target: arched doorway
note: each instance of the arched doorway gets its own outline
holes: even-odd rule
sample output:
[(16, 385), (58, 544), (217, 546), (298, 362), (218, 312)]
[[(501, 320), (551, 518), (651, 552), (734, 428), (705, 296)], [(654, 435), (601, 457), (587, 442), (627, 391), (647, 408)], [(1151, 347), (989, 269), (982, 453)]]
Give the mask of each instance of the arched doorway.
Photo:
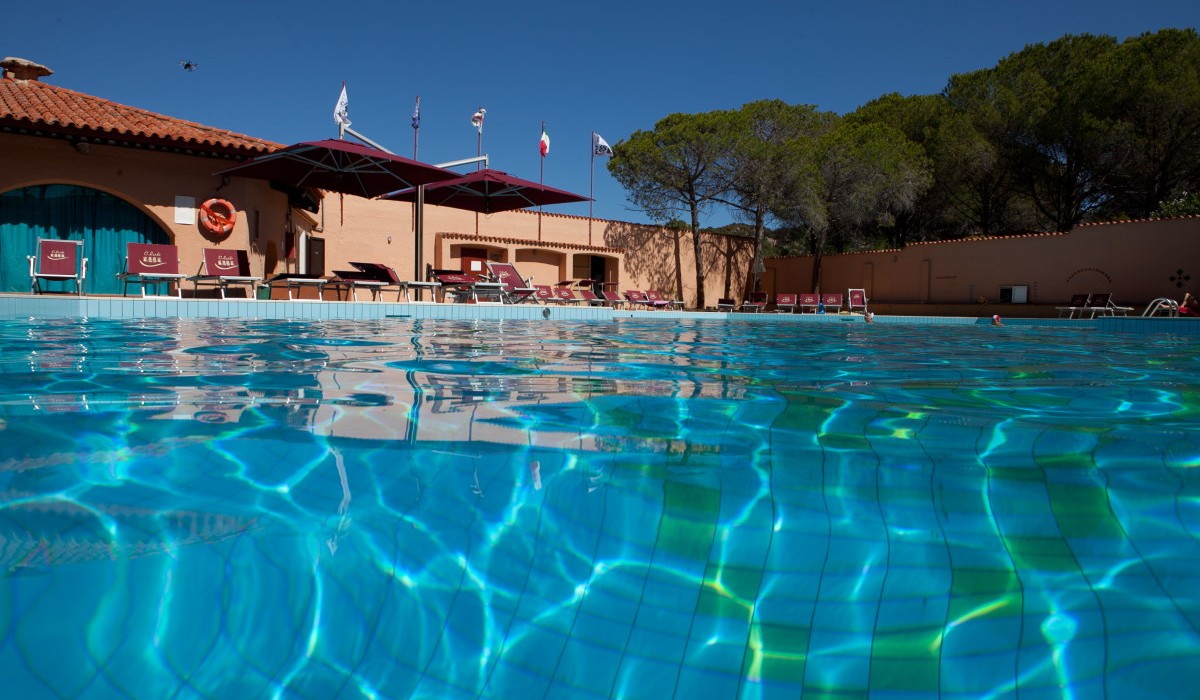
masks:
[(9, 292), (29, 291), (30, 286), (28, 256), (35, 253), (37, 239), (83, 240), (82, 255), (88, 259), (86, 286), (87, 293), (118, 295), (121, 291), (116, 275), (123, 270), (127, 243), (171, 243), (170, 237), (159, 224), (131, 203), (105, 192), (75, 185), (48, 184), (25, 187), (0, 194), (0, 291)]

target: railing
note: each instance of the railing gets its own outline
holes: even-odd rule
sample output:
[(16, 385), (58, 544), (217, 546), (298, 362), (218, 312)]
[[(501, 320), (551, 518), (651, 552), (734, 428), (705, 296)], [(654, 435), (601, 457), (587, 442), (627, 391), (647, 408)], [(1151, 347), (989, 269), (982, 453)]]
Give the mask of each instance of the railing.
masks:
[(1174, 317), (1178, 316), (1178, 303), (1172, 299), (1164, 297), (1159, 297), (1150, 302), (1142, 314), (1143, 318), (1157, 315), (1161, 311), (1165, 311), (1169, 317)]

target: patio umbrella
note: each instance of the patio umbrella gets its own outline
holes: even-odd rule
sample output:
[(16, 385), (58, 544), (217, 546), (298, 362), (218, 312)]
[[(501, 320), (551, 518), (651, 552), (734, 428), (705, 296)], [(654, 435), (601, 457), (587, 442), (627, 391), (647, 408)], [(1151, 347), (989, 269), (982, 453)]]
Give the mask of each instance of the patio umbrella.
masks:
[(458, 173), (396, 155), (368, 146), (337, 139), (298, 143), (214, 173), (218, 175), (232, 175), (273, 181), (296, 187), (307, 187), (371, 198), (404, 188), (410, 188), (459, 177)]
[[(482, 169), (475, 172), (424, 186), (424, 203), (461, 209), (486, 214), (538, 206), (588, 201), (587, 197), (519, 178), (497, 170)], [(417, 189), (412, 187), (385, 195), (384, 199), (413, 202), (417, 202)]]

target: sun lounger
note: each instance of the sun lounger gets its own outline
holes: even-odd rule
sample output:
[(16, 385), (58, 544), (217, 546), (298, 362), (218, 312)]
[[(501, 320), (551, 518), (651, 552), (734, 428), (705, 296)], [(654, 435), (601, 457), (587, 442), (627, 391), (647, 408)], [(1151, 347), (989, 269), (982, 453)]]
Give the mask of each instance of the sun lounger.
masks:
[(478, 279), (474, 276), (454, 271), (434, 270), (433, 279), (437, 282), (442, 293), (442, 301), (461, 302), (473, 302), (477, 300), (475, 290)]
[(741, 311), (755, 313), (761, 312), (765, 308), (767, 301), (767, 293), (762, 291), (753, 291), (748, 293), (746, 299), (742, 302)]
[[(354, 271), (335, 270), (333, 284), (345, 287), (350, 293), (350, 298), (358, 301), (357, 290), (361, 288), (370, 291), (372, 301), (378, 301), (383, 293), (389, 291), (397, 291), (396, 301), (400, 302), (402, 295), (407, 302), (412, 302), (409, 293), (409, 283), (400, 279), (398, 273), (391, 267), (380, 263), (351, 261), (350, 265), (354, 267)], [(428, 283), (427, 288), (436, 289), (436, 283)]]
[(856, 311), (866, 314), (867, 309), (867, 304), (868, 300), (866, 294), (865, 289), (848, 289), (847, 300), (848, 310), (852, 313)]
[(603, 290), (600, 294), (603, 299), (611, 306), (614, 308), (623, 307), (625, 304), (625, 300), (619, 294), (614, 291)]
[(646, 297), (655, 304), (657, 308), (669, 308), (682, 310), (684, 303), (682, 300), (668, 299), (659, 290), (646, 290)]
[(253, 292), (262, 278), (251, 274), (247, 251), (243, 250), (205, 248), (198, 274), (187, 278), (193, 284), (194, 292), (198, 292), (201, 286), (215, 286), (221, 299), (227, 298), (228, 287), (247, 287), (247, 298), (254, 296)]
[(1077, 313), (1083, 314), (1087, 312), (1090, 294), (1073, 294), (1067, 306), (1062, 306), (1056, 307), (1059, 317), (1065, 316), (1069, 318), (1074, 318)]
[(591, 306), (608, 306), (609, 304), (608, 300), (597, 295), (596, 293), (589, 289), (582, 289), (578, 292), (582, 300)]
[(1085, 318), (1093, 319), (1098, 315), (1128, 315), (1134, 308), (1118, 306), (1113, 302), (1111, 293), (1093, 293), (1089, 294), (1077, 294), (1073, 295), (1068, 305), (1056, 307), (1060, 318), (1064, 315), (1068, 318)]
[(583, 301), (582, 298), (576, 296), (569, 286), (558, 286), (554, 288), (554, 295), (559, 302), (565, 304), (574, 304)]
[(158, 296), (169, 296), (170, 286), (174, 282), (176, 289), (175, 297), (182, 297), (182, 280), (187, 276), (180, 272), (178, 249), (176, 245), (136, 243), (126, 243), (127, 254), (123, 271), (117, 274), (118, 280), (123, 283), (123, 296), (127, 296), (130, 285), (139, 285), (143, 299), (147, 296), (146, 285), (166, 285), (167, 294)]
[(1113, 301), (1111, 293), (1096, 293), (1089, 295), (1088, 306), (1094, 310), (1093, 315), (1107, 315), (1111, 316), (1118, 315), (1128, 315), (1129, 312), (1133, 311), (1133, 307), (1125, 307), (1116, 305)]
[(648, 296), (646, 292), (639, 290), (625, 290), (624, 295), (627, 303), (635, 307), (640, 306), (652, 309), (660, 309), (668, 307), (669, 303), (664, 300), (654, 301)]
[(502, 263), (488, 261), (487, 266), (490, 274), (495, 281), (503, 285), (502, 290), (503, 300), (510, 304), (518, 304), (534, 298), (535, 289), (529, 285), (528, 281), (520, 275), (512, 263)]
[(27, 257), (30, 265), (31, 293), (36, 294), (44, 293), (42, 282), (61, 281), (69, 281), (74, 284), (74, 294), (81, 295), (86, 277), (88, 259), (80, 255), (83, 241), (48, 239), (38, 239), (36, 255)]
[(737, 306), (736, 301), (732, 298), (718, 298), (717, 311), (722, 312), (732, 312), (736, 310)]
[(314, 301), (323, 301), (323, 290), (328, 280), (319, 275), (300, 273), (280, 273), (265, 281), (261, 286), (270, 289), (276, 287), (281, 287), (285, 288), (288, 300), (302, 299), (302, 289), (312, 287), (315, 291)]
[(839, 293), (825, 293), (821, 295), (820, 301), (824, 306), (825, 313), (835, 314), (840, 312), (843, 304), (843, 295)]
[(777, 293), (775, 300), (775, 309), (777, 313), (793, 313), (797, 305), (797, 294), (791, 293)]
[(808, 312), (815, 313), (820, 305), (820, 300), (819, 295), (812, 293), (801, 293), (796, 295), (796, 302), (802, 313)]
[(556, 296), (553, 288), (548, 285), (534, 285), (534, 296), (536, 300), (540, 301), (544, 304), (556, 304), (561, 303)]

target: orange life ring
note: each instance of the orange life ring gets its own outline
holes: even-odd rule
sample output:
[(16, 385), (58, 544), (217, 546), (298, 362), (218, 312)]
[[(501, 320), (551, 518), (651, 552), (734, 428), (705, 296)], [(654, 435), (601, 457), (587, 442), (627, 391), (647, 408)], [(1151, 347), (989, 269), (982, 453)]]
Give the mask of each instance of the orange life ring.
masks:
[(205, 229), (214, 234), (222, 236), (228, 235), (234, 227), (237, 217), (237, 211), (231, 203), (223, 199), (211, 198), (203, 203), (200, 210), (200, 220)]

